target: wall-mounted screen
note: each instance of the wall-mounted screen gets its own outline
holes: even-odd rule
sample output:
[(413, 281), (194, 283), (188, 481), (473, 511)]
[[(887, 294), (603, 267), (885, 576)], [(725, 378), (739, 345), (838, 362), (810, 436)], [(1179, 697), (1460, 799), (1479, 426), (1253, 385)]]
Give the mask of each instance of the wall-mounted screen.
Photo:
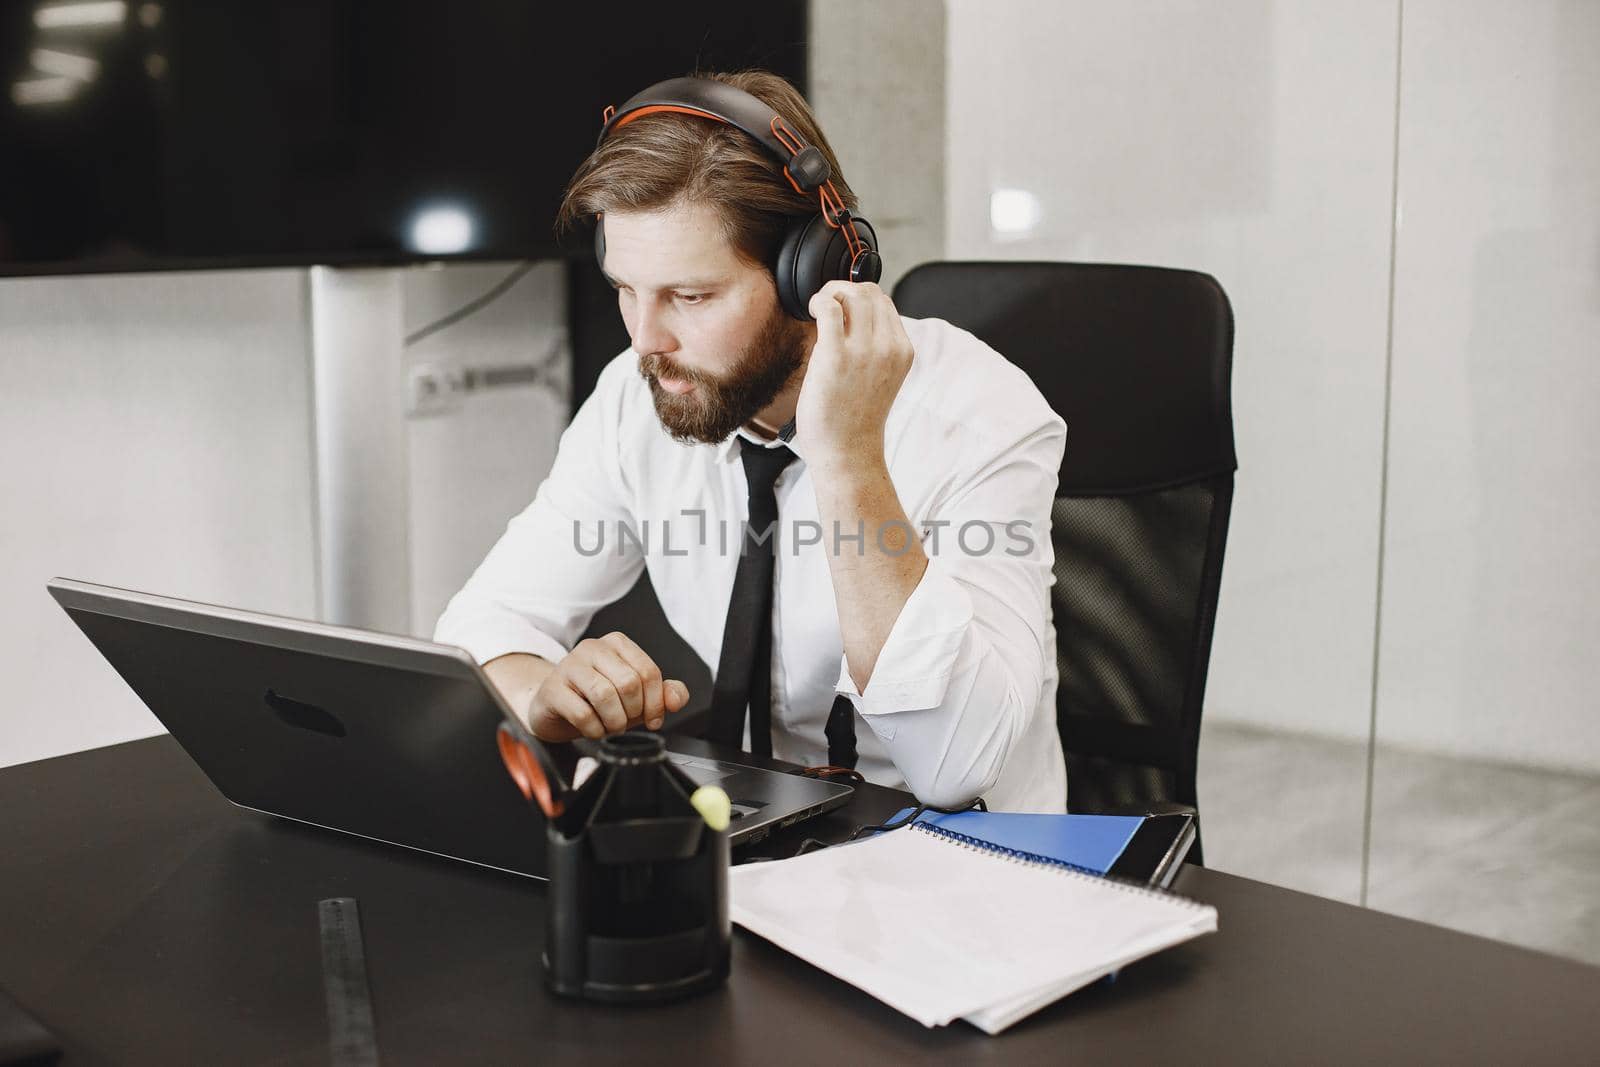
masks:
[(0, 0), (0, 275), (307, 264), (400, 263), (420, 260), (533, 258), (560, 254), (551, 230), (561, 191), (599, 133), (602, 110), (656, 81), (702, 69), (769, 68), (805, 88), (805, 1), (573, 4), (502, 0)]

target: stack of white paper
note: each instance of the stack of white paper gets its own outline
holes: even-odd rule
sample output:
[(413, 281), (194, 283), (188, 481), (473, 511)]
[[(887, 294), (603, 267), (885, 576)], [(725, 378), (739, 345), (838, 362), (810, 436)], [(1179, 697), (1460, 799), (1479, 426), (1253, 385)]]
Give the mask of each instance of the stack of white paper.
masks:
[(1064, 995), (1134, 961), (1217, 928), (1216, 909), (1171, 894), (1132, 886), (964, 845), (916, 826), (783, 861), (740, 865), (729, 871), (733, 921), (874, 996), (932, 1028), (962, 1017), (992, 1035)]

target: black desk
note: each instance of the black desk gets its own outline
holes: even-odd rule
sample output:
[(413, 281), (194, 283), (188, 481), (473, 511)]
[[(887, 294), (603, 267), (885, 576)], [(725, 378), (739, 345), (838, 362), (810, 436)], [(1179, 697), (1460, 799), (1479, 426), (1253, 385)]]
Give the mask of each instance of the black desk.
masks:
[[(732, 979), (718, 992), (673, 1005), (617, 1009), (555, 999), (540, 984), (543, 884), (235, 810), (220, 797), (170, 738), (161, 737), (0, 770), (0, 981), (69, 1046), (64, 1063), (327, 1063), (316, 901), (340, 895), (359, 899), (382, 1056), (386, 1064), (607, 1062), (650, 1063), (900, 1062), (937, 1056), (964, 1062), (1391, 1062), (1488, 1063), (1593, 1062), (1600, 1053), (1600, 969), (1206, 870), (1186, 869), (1177, 888), (1219, 908), (1221, 932), (1128, 968), (1114, 986), (1086, 989), (992, 1039), (963, 1024), (931, 1031), (743, 931), (736, 931)], [(836, 834), (901, 807), (903, 794), (868, 787), (844, 815), (806, 825), (805, 833)]]

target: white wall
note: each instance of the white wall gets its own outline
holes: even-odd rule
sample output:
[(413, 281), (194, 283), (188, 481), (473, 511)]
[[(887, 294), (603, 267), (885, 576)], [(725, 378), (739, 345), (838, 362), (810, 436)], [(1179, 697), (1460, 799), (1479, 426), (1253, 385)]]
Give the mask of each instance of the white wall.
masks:
[[(1037, 0), (949, 0), (948, 256), (1146, 263), (1206, 270), (1223, 284), (1237, 313), (1233, 396), (1240, 468), (1208, 689), (1207, 719), (1364, 740), (1368, 735), (1377, 615), (1391, 233), (1396, 233), (1387, 515), (1376, 713), (1380, 743), (1555, 768), (1600, 772), (1600, 495), (1600, 363), (1600, 5), (1572, 0), (1406, 0), (1373, 0), (1337, 5), (1271, 0), (1113, 4)], [(1040, 197), (1043, 215), (1033, 233), (1011, 239), (990, 230), (988, 197), (994, 188), (1025, 188)]]
[(809, 101), (860, 203), (860, 213), (873, 224), (885, 262), (881, 286), (890, 292), (900, 277), (920, 263), (945, 259), (945, 44), (947, 33), (943, 3), (926, 0), (810, 0)]
[(1401, 215), (1397, 253), (1393, 407), (1378, 728), (1383, 743), (1600, 772), (1600, 377), (1600, 4), (1580, 0), (1406, 0), (1399, 155)]
[[(299, 617), (317, 618), (309, 289), (305, 270), (279, 270), (0, 280), (0, 501), (0, 675), (8, 680), (8, 698), (0, 712), (0, 766), (160, 733), (162, 727), (43, 590), (56, 575)], [(447, 412), (404, 420), (409, 449), (410, 571), (392, 578), (411, 587), (412, 633), (431, 634), (434, 619), (514, 513), (525, 506), (549, 465), (568, 414), (570, 390), (563, 267), (542, 262), (484, 310), (394, 355), (397, 380), (415, 363), (445, 368), (548, 365), (540, 382), (471, 392)], [(516, 265), (494, 263), (400, 270), (407, 333), (481, 296)]]
[(6, 700), (0, 710), (0, 764), (20, 762), (158, 733), (162, 728), (44, 591), (45, 581), (57, 575), (292, 615), (309, 615), (315, 608), (307, 303), (303, 271), (261, 271), (0, 280), (0, 501), (0, 677), (6, 678)]
[[(553, 462), (559, 437), (570, 418), (572, 352), (566, 326), (565, 266), (556, 262), (539, 263), (493, 304), (408, 348), (404, 357), (406, 368), (429, 366), (437, 371), (537, 367), (543, 370), (537, 381), (474, 391), (444, 413), (416, 415), (406, 420), (409, 461), (412, 633), (427, 638), (450, 596), (460, 588), (514, 515), (526, 507)], [(517, 265), (493, 263), (407, 270), (402, 279), (406, 335), (490, 292)]]
[[(1236, 316), (1233, 391), (1239, 472), (1209, 682), (1206, 716), (1365, 739), (1369, 721), (1384, 374), (1396, 15), (1392, 0), (1335, 5), (1267, 2), (1110, 4), (1032, 0), (953, 0), (949, 5), (948, 257), (1117, 262), (1196, 269), (1214, 275), (1229, 295)], [(990, 229), (990, 193), (1003, 187), (1030, 191), (1041, 201), (1042, 217), (1033, 233), (1013, 239)]]

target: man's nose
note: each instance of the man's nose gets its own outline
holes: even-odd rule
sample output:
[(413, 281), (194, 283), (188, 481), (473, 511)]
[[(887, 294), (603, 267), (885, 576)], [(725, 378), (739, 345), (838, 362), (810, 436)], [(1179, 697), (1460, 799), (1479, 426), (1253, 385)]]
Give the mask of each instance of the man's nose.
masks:
[(670, 331), (665, 328), (661, 314), (647, 302), (641, 302), (637, 311), (634, 326), (633, 342), (635, 350), (641, 354), (651, 354), (659, 352), (673, 352), (676, 347), (676, 341)]

